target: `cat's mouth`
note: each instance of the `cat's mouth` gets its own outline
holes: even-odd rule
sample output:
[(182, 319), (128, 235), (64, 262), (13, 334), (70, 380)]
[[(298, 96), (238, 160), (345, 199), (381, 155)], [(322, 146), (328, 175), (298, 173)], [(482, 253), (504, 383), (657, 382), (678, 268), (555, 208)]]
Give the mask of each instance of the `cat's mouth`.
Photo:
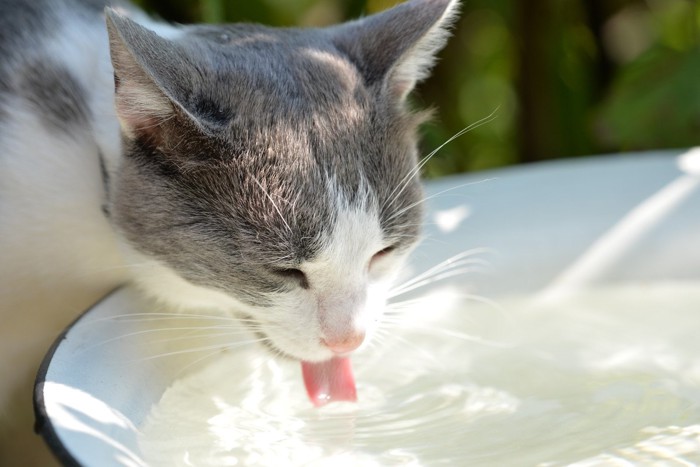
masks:
[(292, 356), (275, 345), (267, 334), (261, 330), (257, 329), (252, 331), (257, 338), (259, 342), (270, 352), (277, 358), (279, 358), (291, 361), (299, 361), (299, 359)]
[(253, 331), (263, 345), (278, 358), (283, 358), (287, 360), (301, 361), (302, 376), (309, 399), (315, 407), (319, 407), (335, 401), (346, 401), (355, 402), (357, 398), (355, 381), (350, 356), (336, 356), (322, 362), (312, 362), (300, 360), (290, 355), (275, 345), (269, 337), (262, 330), (257, 329)]

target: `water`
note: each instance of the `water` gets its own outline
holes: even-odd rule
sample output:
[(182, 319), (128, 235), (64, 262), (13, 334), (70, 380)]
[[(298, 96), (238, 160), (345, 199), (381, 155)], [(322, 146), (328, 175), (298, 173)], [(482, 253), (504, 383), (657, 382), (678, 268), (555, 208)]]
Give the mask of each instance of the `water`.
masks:
[(377, 345), (354, 360), (359, 403), (338, 403), (319, 409), (312, 408), (305, 395), (298, 364), (275, 361), (254, 348), (226, 353), (202, 370), (174, 383), (144, 423), (140, 443), (146, 461), (153, 465), (300, 465), (323, 466), (426, 465), (512, 466), (687, 465), (700, 462), (700, 283), (653, 283), (601, 288), (558, 303), (538, 304), (527, 298), (502, 301), (502, 310), (454, 299), (456, 290), (443, 289), (401, 317), (404, 326), (393, 328)]

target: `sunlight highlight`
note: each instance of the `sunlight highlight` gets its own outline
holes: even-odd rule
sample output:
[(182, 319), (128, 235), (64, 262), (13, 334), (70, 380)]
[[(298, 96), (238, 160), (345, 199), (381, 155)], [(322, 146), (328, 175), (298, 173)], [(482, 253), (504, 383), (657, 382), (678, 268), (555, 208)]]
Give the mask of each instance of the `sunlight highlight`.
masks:
[[(137, 436), (138, 430), (122, 413), (88, 393), (79, 389), (62, 384), (51, 382), (45, 382), (42, 388), (46, 413), (54, 425), (61, 430), (62, 437), (61, 441), (69, 448), (74, 444), (84, 444), (83, 436), (101, 441), (106, 447), (102, 448), (105, 453), (112, 453), (119, 458), (121, 465), (136, 467), (142, 467), (147, 465), (141, 458), (113, 435), (119, 433), (133, 437)], [(98, 444), (91, 442), (92, 449), (97, 449)], [(75, 452), (85, 452), (78, 448)]]
[(453, 208), (441, 210), (434, 214), (434, 218), (435, 222), (442, 233), (449, 233), (455, 231), (471, 214), (471, 210), (469, 206), (465, 205), (460, 205)]

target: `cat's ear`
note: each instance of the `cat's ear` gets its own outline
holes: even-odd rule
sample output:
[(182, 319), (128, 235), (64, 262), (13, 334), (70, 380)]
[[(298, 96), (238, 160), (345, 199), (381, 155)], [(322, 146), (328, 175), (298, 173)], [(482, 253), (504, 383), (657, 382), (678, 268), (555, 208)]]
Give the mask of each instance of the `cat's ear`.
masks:
[(449, 30), (456, 20), (459, 6), (459, 0), (410, 0), (391, 9), (338, 27), (335, 39), (336, 45), (351, 57), (362, 73), (367, 83), (371, 85), (381, 82), (394, 95), (402, 99), (412, 90), (417, 82), (427, 77), (435, 61), (435, 55), (444, 46), (449, 35)]
[(176, 44), (143, 27), (108, 7), (105, 11), (111, 56), (115, 77), (115, 100), (116, 110), (122, 127), (129, 138), (137, 138), (159, 146), (164, 139), (168, 128), (178, 124), (184, 126), (198, 126), (197, 119), (180, 104), (177, 96), (182, 94), (181, 85), (182, 77), (190, 67), (185, 55), (181, 53)]

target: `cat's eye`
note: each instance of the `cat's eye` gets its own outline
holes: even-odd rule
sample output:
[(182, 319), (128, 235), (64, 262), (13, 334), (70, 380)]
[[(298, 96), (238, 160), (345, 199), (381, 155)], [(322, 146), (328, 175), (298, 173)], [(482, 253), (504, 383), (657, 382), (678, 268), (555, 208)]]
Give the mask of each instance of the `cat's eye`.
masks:
[(298, 269), (294, 268), (275, 268), (273, 270), (274, 274), (280, 277), (290, 281), (294, 281), (298, 283), (301, 288), (308, 289), (309, 287), (309, 283), (306, 274), (302, 271)]
[(376, 261), (388, 255), (397, 249), (395, 245), (390, 245), (380, 250), (374, 254), (370, 262), (370, 266)]

